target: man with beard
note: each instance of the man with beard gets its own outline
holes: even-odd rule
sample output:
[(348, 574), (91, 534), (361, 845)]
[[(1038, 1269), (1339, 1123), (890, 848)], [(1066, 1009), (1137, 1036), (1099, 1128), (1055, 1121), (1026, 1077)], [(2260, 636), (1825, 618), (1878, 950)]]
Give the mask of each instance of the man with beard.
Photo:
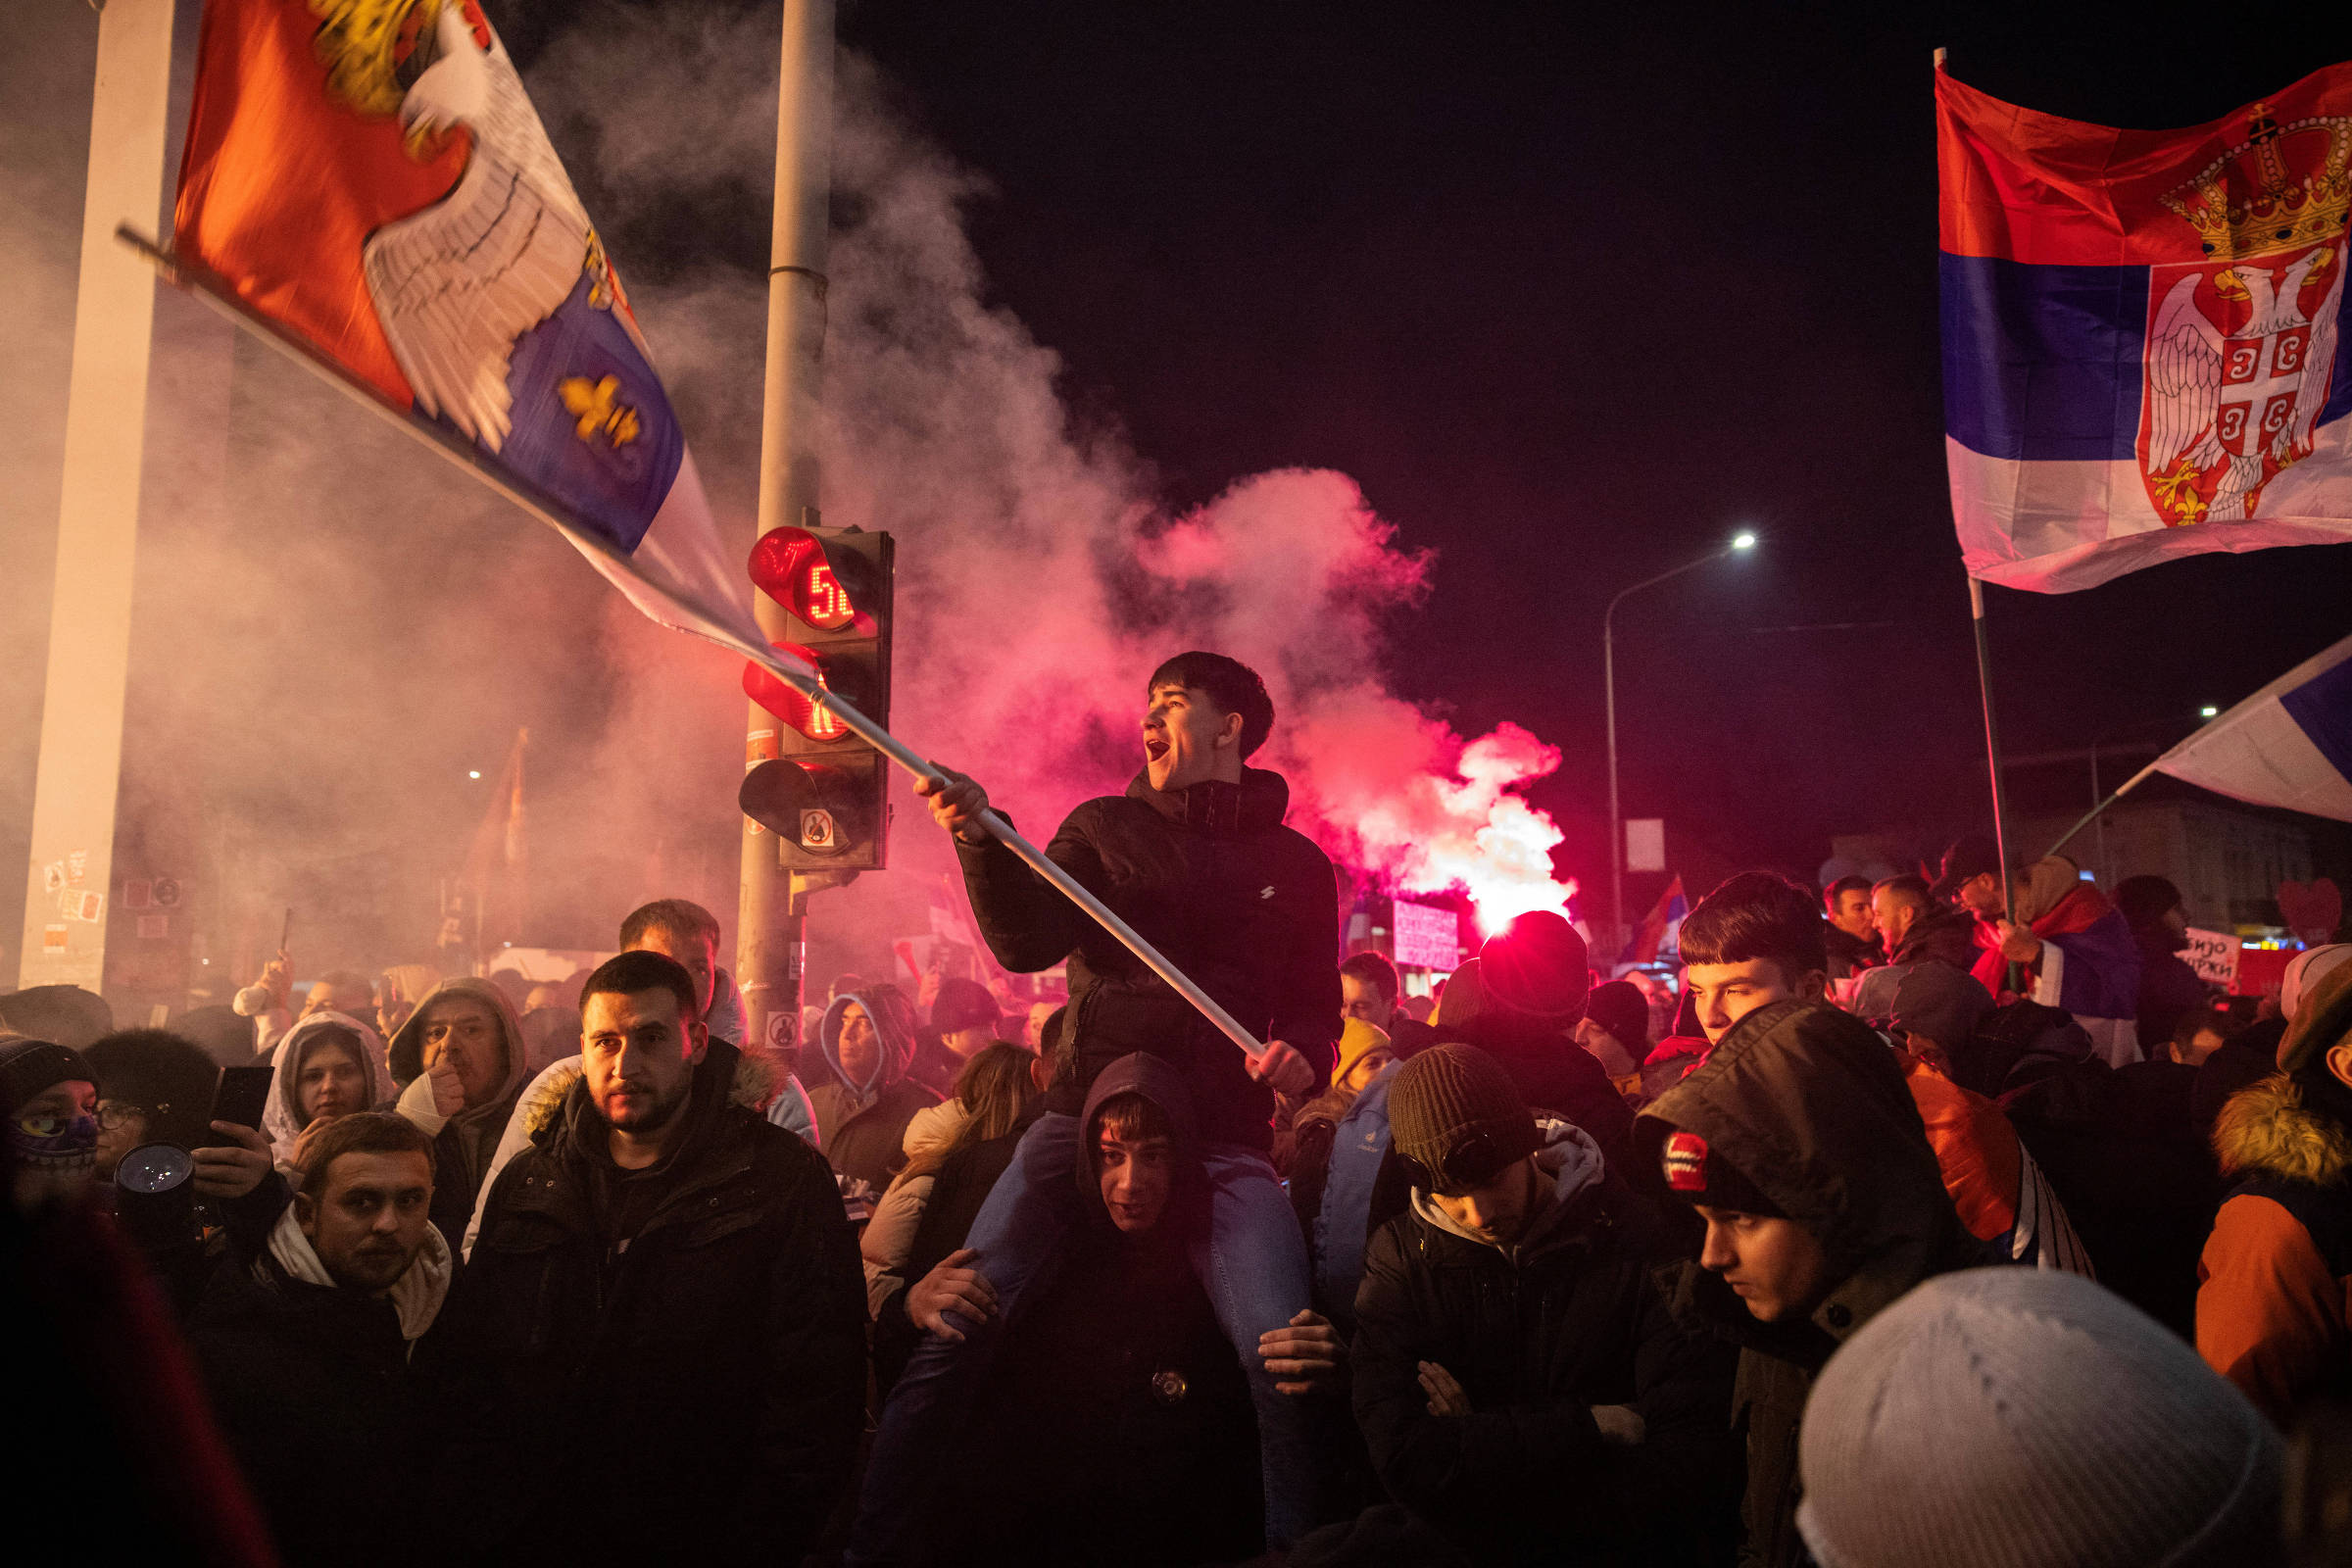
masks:
[(674, 959), (640, 950), (611, 958), (588, 978), (582, 995), (583, 1077), (495, 1182), (444, 1332), (447, 1446), (440, 1490), (457, 1513), (446, 1539), (463, 1555), (501, 1563), (796, 1562), (810, 1547), (846, 1482), (860, 1421), (864, 1375), (864, 1289), (858, 1257), (829, 1168), (802, 1140), (731, 1099), (737, 1051), (709, 1037), (697, 1011), (697, 984)]
[(408, 1507), (427, 1439), (412, 1351), (439, 1313), (454, 1271), (450, 1248), (428, 1221), (434, 1175), (432, 1141), (397, 1114), (364, 1111), (337, 1117), (307, 1150), (300, 1192), (258, 1250), (232, 1251), (215, 1274), (190, 1331), (219, 1418), (289, 1566), (408, 1562), (425, 1544)]

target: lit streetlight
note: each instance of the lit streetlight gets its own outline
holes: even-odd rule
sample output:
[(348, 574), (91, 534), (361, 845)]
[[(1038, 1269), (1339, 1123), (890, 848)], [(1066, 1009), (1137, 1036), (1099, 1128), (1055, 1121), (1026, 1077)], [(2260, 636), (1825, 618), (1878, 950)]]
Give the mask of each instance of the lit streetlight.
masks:
[(478, 780), (483, 776), (479, 770), (468, 770), (467, 776), (471, 780)]
[(1630, 596), (1726, 557), (1754, 549), (1758, 536), (1751, 530), (1740, 530), (1722, 548), (1621, 590), (1609, 603), (1603, 616), (1603, 641), (1607, 760), (1609, 783), (1611, 950), (1621, 956), (1628, 934), (1624, 916), (1622, 878), (1624, 852), (1623, 825), (1621, 817), (1614, 689), (1613, 617), (1618, 605)]

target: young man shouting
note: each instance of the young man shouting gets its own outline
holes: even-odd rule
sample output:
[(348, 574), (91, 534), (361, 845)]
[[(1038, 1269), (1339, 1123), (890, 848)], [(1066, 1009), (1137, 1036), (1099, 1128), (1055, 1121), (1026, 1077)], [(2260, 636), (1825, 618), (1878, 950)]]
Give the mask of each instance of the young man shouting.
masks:
[(968, 1236), (1002, 1309), (988, 1324), (959, 1322), (962, 1339), (926, 1341), (894, 1390), (875, 1443), (851, 1557), (867, 1563), (902, 1559), (930, 1466), (946, 1446), (1005, 1315), (1016, 1311), (1020, 1290), (1080, 1215), (1078, 1113), (1095, 1079), (1108, 1063), (1139, 1051), (1168, 1062), (1194, 1099), (1210, 1211), (1201, 1277), (1224, 1330), (1248, 1366), (1260, 1434), (1268, 1542), (1287, 1546), (1310, 1522), (1314, 1461), (1301, 1410), (1277, 1388), (1258, 1351), (1261, 1337), (1286, 1330), (1310, 1300), (1305, 1245), (1269, 1160), (1276, 1090), (1303, 1100), (1324, 1086), (1341, 1030), (1336, 882), (1329, 861), (1308, 839), (1283, 825), (1289, 793), (1280, 775), (1244, 765), (1270, 735), (1274, 710), (1258, 675), (1230, 658), (1194, 651), (1166, 662), (1148, 681), (1141, 732), (1145, 765), (1123, 795), (1084, 802), (1057, 831), (1046, 852), (1268, 1045), (1250, 1058), (1128, 951), (979, 826), (989, 800), (976, 782), (956, 773), (920, 789), (957, 845), (977, 925), (1000, 964), (1018, 973), (1068, 961), (1071, 993), (1066, 1029), (1074, 1068), (1056, 1087)]

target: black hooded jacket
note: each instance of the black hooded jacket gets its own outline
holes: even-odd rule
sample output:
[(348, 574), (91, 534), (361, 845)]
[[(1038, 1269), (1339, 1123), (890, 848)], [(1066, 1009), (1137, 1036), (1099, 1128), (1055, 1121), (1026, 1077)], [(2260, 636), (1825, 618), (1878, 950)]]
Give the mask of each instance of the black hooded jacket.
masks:
[[(1341, 1029), (1338, 891), (1332, 865), (1312, 841), (1283, 825), (1289, 791), (1279, 774), (1249, 767), (1238, 785), (1213, 780), (1163, 794), (1139, 775), (1122, 796), (1088, 800), (1071, 813), (1047, 849), (1048, 856), (1100, 898), (1260, 1039), (1293, 1045), (1327, 1081)], [(1048, 1109), (1074, 1115), (1097, 1072), (1113, 1059), (1141, 1051), (1176, 1065), (1195, 1099), (1203, 1140), (1271, 1148), (1273, 1091), (1250, 1076), (1242, 1053), (1108, 933), (995, 840), (957, 846), (977, 925), (998, 961), (1014, 972), (1041, 971), (1068, 957), (1076, 1073), (1049, 1095)]]
[[(624, 1172), (609, 1158), (606, 1127), (582, 1084), (491, 1188), (476, 1248), (432, 1337), (449, 1401), (443, 1484), (460, 1500), (448, 1536), (490, 1561), (792, 1563), (812, 1544), (847, 1480), (862, 1414), (865, 1298), (858, 1256), (830, 1169), (801, 1139), (729, 1101), (737, 1051), (714, 1041), (696, 1070), (681, 1143), (647, 1172)], [(615, 1497), (593, 1492), (609, 1456), (617, 1464)]]
[(1742, 1346), (1732, 1410), (1746, 1434), (1747, 1469), (1742, 1564), (1788, 1568), (1810, 1561), (1793, 1523), (1801, 1489), (1797, 1464), (1799, 1421), (1814, 1377), (1839, 1344), (1912, 1287), (1941, 1272), (1999, 1261), (1961, 1227), (1902, 1071), (1883, 1038), (1857, 1018), (1821, 1003), (1784, 1002), (1757, 1008), (1733, 1026), (1704, 1062), (1650, 1105), (1637, 1123), (1637, 1142), (1652, 1160), (1671, 1130), (1692, 1132), (1822, 1245), (1833, 1285), (1805, 1319), (1759, 1323), (1720, 1277), (1690, 1262), (1679, 1266), (1673, 1294), (1677, 1314), (1711, 1326)]
[[(1553, 1199), (1510, 1252), (1441, 1224), (1423, 1196), (1373, 1237), (1355, 1305), (1357, 1328), (1351, 1351), (1356, 1418), (1388, 1494), (1443, 1531), (1475, 1563), (1641, 1564), (1712, 1560), (1707, 1544), (1721, 1548), (1737, 1491), (1738, 1447), (1728, 1429), (1735, 1350), (1712, 1334), (1677, 1322), (1651, 1273), (1677, 1247), (1671, 1222), (1597, 1160), (1577, 1157), (1566, 1129), (1553, 1122), (1553, 1141), (1537, 1158)], [(1473, 1411), (1468, 1417), (1431, 1416), (1417, 1370), (1424, 1359), (1443, 1365), (1461, 1386)], [(1642, 1444), (1627, 1447), (1602, 1437), (1592, 1406), (1635, 1405), (1646, 1426)]]
[(1206, 1220), (1207, 1194), (1198, 1161), (1192, 1098), (1177, 1071), (1158, 1058), (1138, 1054), (1108, 1063), (1097, 1077), (1079, 1119), (1088, 1144), (1101, 1107), (1117, 1094), (1136, 1093), (1159, 1105), (1176, 1131), (1176, 1186), (1159, 1224), (1140, 1235), (1121, 1234), (1104, 1209), (1091, 1157), (1077, 1161), (1085, 1218), (1047, 1269), (1028, 1285), (963, 1430), (967, 1443), (943, 1465), (932, 1560), (959, 1568), (992, 1563), (1180, 1564), (1232, 1561), (1257, 1553), (1263, 1539), (1258, 1448), (1248, 1382), (1191, 1264), (1191, 1241)]

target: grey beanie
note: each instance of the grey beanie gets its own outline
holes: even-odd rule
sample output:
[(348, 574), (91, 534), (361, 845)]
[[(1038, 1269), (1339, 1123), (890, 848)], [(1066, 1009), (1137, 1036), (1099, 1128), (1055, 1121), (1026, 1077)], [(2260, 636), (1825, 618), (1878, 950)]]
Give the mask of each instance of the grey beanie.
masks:
[(2000, 1266), (1945, 1275), (1920, 1286), (1875, 1317), (1833, 1356), (1817, 1380), (1801, 1421), (1799, 1532), (1822, 1568), (2211, 1568), (2278, 1560), (2281, 1441), (2248, 1401), (2180, 1339), (2107, 1290), (2079, 1275)]

